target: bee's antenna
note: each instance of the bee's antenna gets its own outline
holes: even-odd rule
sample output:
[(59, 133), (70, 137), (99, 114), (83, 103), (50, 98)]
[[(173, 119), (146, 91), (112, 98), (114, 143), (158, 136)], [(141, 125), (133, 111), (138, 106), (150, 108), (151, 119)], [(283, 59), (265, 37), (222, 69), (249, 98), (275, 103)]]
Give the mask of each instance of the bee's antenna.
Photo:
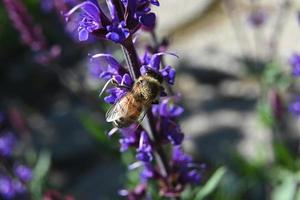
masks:
[(113, 82), (113, 78), (112, 78), (108, 80), (103, 87), (99, 95), (100, 98), (108, 86), (109, 84)]

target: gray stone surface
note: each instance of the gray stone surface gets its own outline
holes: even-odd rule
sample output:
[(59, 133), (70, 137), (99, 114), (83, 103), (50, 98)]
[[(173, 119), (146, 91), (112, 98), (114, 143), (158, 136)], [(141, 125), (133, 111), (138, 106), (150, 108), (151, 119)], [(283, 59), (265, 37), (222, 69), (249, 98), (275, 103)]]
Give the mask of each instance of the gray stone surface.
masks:
[[(182, 93), (184, 105), (186, 109), (185, 117), (180, 121), (188, 139), (185, 145), (188, 150), (213, 161), (224, 158), (224, 151), (233, 147), (249, 158), (256, 158), (263, 155), (272, 160), (270, 148), (272, 135), (258, 120), (255, 110), (256, 102), (260, 92), (258, 83), (247, 76), (245, 64), (241, 59), (243, 55), (255, 59), (264, 59), (271, 53), (270, 44), (278, 18), (283, 7), (279, 1), (260, 1), (258, 6), (266, 11), (268, 17), (266, 24), (262, 29), (254, 30), (247, 22), (247, 17), (253, 8), (249, 1), (231, 1), (233, 6), (229, 6), (220, 0), (202, 1), (192, 0), (188, 1), (166, 0), (161, 2), (161, 7), (155, 9), (158, 14), (158, 37), (169, 36), (171, 41), (170, 51), (175, 52), (180, 56), (179, 60), (167, 57), (167, 62), (175, 66), (178, 71), (176, 89)], [(282, 31), (276, 30), (278, 46), (277, 59), (286, 71), (290, 71), (287, 60), (293, 52), (300, 51), (300, 28), (296, 13), (300, 7), (300, 1), (292, 1), (290, 8), (283, 16)]]

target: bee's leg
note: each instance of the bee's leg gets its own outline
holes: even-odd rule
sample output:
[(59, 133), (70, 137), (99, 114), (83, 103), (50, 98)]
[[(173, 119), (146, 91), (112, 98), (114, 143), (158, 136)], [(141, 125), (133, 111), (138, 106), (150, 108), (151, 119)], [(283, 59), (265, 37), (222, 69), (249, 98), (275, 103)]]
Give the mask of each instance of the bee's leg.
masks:
[(110, 130), (110, 131), (106, 134), (110, 137), (120, 129), (118, 127), (114, 127), (114, 128)]
[(114, 75), (110, 80), (111, 80), (111, 83), (115, 86), (119, 86), (120, 85), (116, 79)]
[(99, 95), (99, 97), (102, 96), (102, 95), (110, 83), (115, 84), (114, 81), (117, 81), (113, 78), (112, 78), (108, 80), (103, 87)]
[(115, 87), (117, 87), (123, 89), (130, 90), (131, 88), (125, 85), (119, 85)]

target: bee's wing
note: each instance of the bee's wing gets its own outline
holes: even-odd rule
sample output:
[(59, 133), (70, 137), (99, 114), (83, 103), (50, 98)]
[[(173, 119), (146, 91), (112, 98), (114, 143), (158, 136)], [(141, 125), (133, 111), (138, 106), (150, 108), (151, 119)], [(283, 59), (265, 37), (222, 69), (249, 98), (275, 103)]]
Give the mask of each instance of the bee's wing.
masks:
[(140, 115), (137, 121), (140, 123), (142, 122), (146, 115), (148, 110), (150, 110), (148, 108), (144, 107), (143, 110)]
[[(112, 122), (117, 120), (121, 118), (126, 116), (128, 111), (128, 102), (129, 100), (127, 96), (125, 96), (122, 98), (111, 107), (110, 108), (107, 112), (106, 115), (106, 121), (108, 122)], [(126, 103), (123, 102), (125, 101)]]

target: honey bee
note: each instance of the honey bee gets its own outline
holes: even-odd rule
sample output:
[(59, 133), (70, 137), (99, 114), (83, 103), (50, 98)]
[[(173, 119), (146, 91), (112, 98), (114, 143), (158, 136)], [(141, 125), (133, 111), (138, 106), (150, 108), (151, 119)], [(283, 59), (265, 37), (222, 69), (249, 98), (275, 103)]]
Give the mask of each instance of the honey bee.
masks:
[(128, 127), (133, 123), (142, 121), (147, 111), (151, 106), (152, 104), (157, 102), (160, 94), (163, 89), (162, 84), (162, 77), (158, 74), (154, 72), (150, 71), (144, 75), (140, 76), (135, 82), (131, 90), (123, 97), (118, 101), (107, 111), (106, 116), (106, 121), (113, 123), (115, 127), (120, 128)]

